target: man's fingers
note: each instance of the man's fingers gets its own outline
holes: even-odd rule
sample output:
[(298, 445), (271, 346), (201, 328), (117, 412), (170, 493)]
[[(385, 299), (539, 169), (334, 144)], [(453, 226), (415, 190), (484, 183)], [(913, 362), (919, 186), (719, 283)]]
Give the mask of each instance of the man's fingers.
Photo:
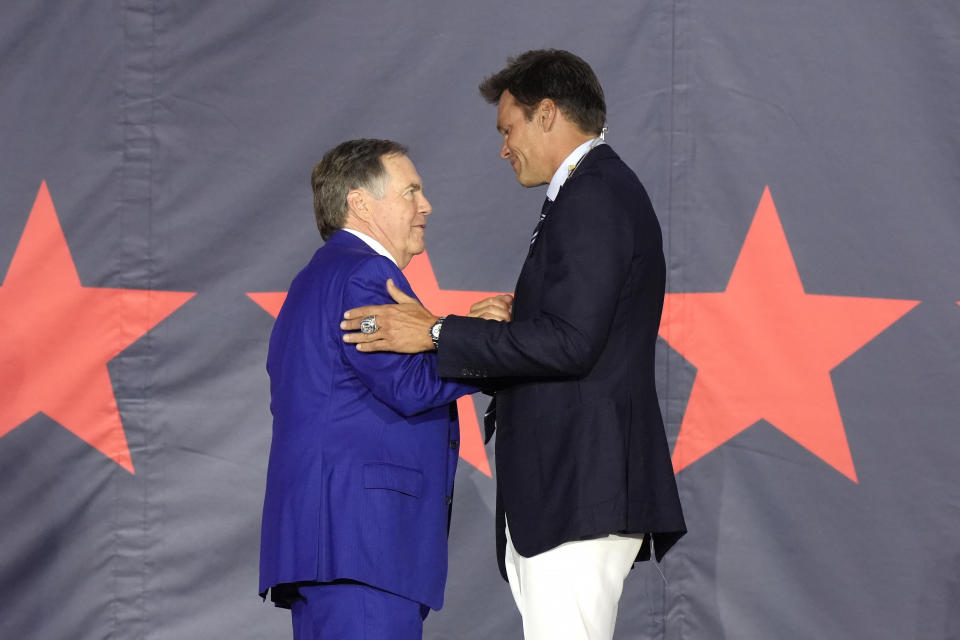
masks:
[(468, 316), (471, 317), (500, 321), (510, 321), (512, 312), (513, 296), (508, 294), (502, 294), (481, 300), (471, 306)]
[(415, 299), (406, 294), (395, 285), (392, 279), (388, 279), (386, 283), (387, 292), (393, 299), (396, 303), (415, 302)]
[(485, 309), (495, 304), (495, 303), (488, 299), (484, 299), (475, 303), (471, 305), (470, 310), (471, 312), (478, 311)]
[(504, 300), (488, 299), (477, 303), (471, 306), (468, 316), (503, 321), (508, 321), (510, 317), (511, 308)]
[(502, 322), (506, 322), (510, 320), (509, 314), (501, 310), (497, 311), (491, 310), (486, 310), (475, 315), (472, 311), (469, 317), (475, 317), (488, 320), (492, 320)]
[(347, 333), (342, 336), (344, 343), (354, 344), (358, 351), (367, 352), (388, 351), (392, 349), (387, 348), (387, 342), (376, 334), (351, 333)]
[(347, 331), (356, 331), (360, 329), (361, 324), (363, 316), (362, 316), (349, 320), (344, 320), (340, 322), (340, 329)]
[[(389, 309), (393, 309), (394, 305), (371, 305), (350, 309), (344, 313), (344, 318), (347, 320), (352, 320), (356, 319), (358, 321), (364, 317), (372, 315), (381, 315), (387, 313)], [(360, 324), (358, 324), (353, 328), (358, 328)]]
[(472, 313), (474, 311), (479, 311), (490, 308), (496, 308), (509, 310), (512, 306), (512, 296), (503, 294), (481, 300), (473, 304), (470, 309)]
[(387, 350), (379, 347), (379, 345), (384, 343), (383, 341), (378, 341), (378, 342), (368, 343), (360, 343), (356, 344), (356, 350), (364, 352), (377, 352)]
[[(344, 342), (355, 344), (363, 344), (375, 342), (382, 341), (382, 337), (376, 334), (352, 333), (345, 333), (342, 337)], [(361, 350), (367, 350), (366, 348)]]

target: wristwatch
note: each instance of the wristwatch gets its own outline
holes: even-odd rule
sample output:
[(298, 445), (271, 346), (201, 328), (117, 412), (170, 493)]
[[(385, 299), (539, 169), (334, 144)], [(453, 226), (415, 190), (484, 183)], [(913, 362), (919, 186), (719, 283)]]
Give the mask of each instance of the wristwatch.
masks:
[(430, 329), (430, 334), (433, 344), (435, 350), (438, 350), (439, 339), (441, 328), (446, 316), (440, 316)]

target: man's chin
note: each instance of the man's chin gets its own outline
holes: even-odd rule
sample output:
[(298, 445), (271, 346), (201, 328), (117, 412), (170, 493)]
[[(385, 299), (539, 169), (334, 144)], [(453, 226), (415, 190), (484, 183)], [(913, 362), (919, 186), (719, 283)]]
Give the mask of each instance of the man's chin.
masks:
[(540, 186), (546, 184), (546, 182), (541, 180), (531, 179), (531, 178), (518, 175), (517, 180), (520, 185), (524, 187), (529, 188)]

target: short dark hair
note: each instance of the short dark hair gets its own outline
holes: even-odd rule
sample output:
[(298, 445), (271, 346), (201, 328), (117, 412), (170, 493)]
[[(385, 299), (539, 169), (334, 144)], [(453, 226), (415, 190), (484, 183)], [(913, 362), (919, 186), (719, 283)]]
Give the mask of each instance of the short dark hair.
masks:
[(407, 155), (407, 147), (391, 140), (367, 139), (358, 139), (344, 142), (329, 150), (312, 170), (311, 177), (315, 218), (321, 236), (325, 242), (336, 231), (344, 227), (348, 208), (346, 197), (352, 189), (365, 188), (378, 198), (385, 196), (387, 173), (382, 161), (383, 156)]
[(551, 49), (529, 51), (508, 59), (506, 67), (483, 80), (479, 86), (482, 97), (491, 104), (496, 104), (504, 91), (509, 91), (519, 104), (523, 106), (527, 119), (531, 118), (537, 105), (545, 98), (551, 98), (563, 113), (585, 133), (599, 134), (606, 123), (606, 108), (603, 90), (593, 70), (583, 59), (567, 51)]

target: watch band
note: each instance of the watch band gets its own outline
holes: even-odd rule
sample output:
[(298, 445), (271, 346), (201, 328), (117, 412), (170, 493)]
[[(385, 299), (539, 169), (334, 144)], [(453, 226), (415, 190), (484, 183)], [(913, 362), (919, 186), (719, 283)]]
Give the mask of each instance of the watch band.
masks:
[(441, 329), (446, 316), (440, 316), (437, 320), (431, 327), (430, 332), (431, 339), (433, 343), (434, 350), (437, 350), (439, 345), (439, 338)]

